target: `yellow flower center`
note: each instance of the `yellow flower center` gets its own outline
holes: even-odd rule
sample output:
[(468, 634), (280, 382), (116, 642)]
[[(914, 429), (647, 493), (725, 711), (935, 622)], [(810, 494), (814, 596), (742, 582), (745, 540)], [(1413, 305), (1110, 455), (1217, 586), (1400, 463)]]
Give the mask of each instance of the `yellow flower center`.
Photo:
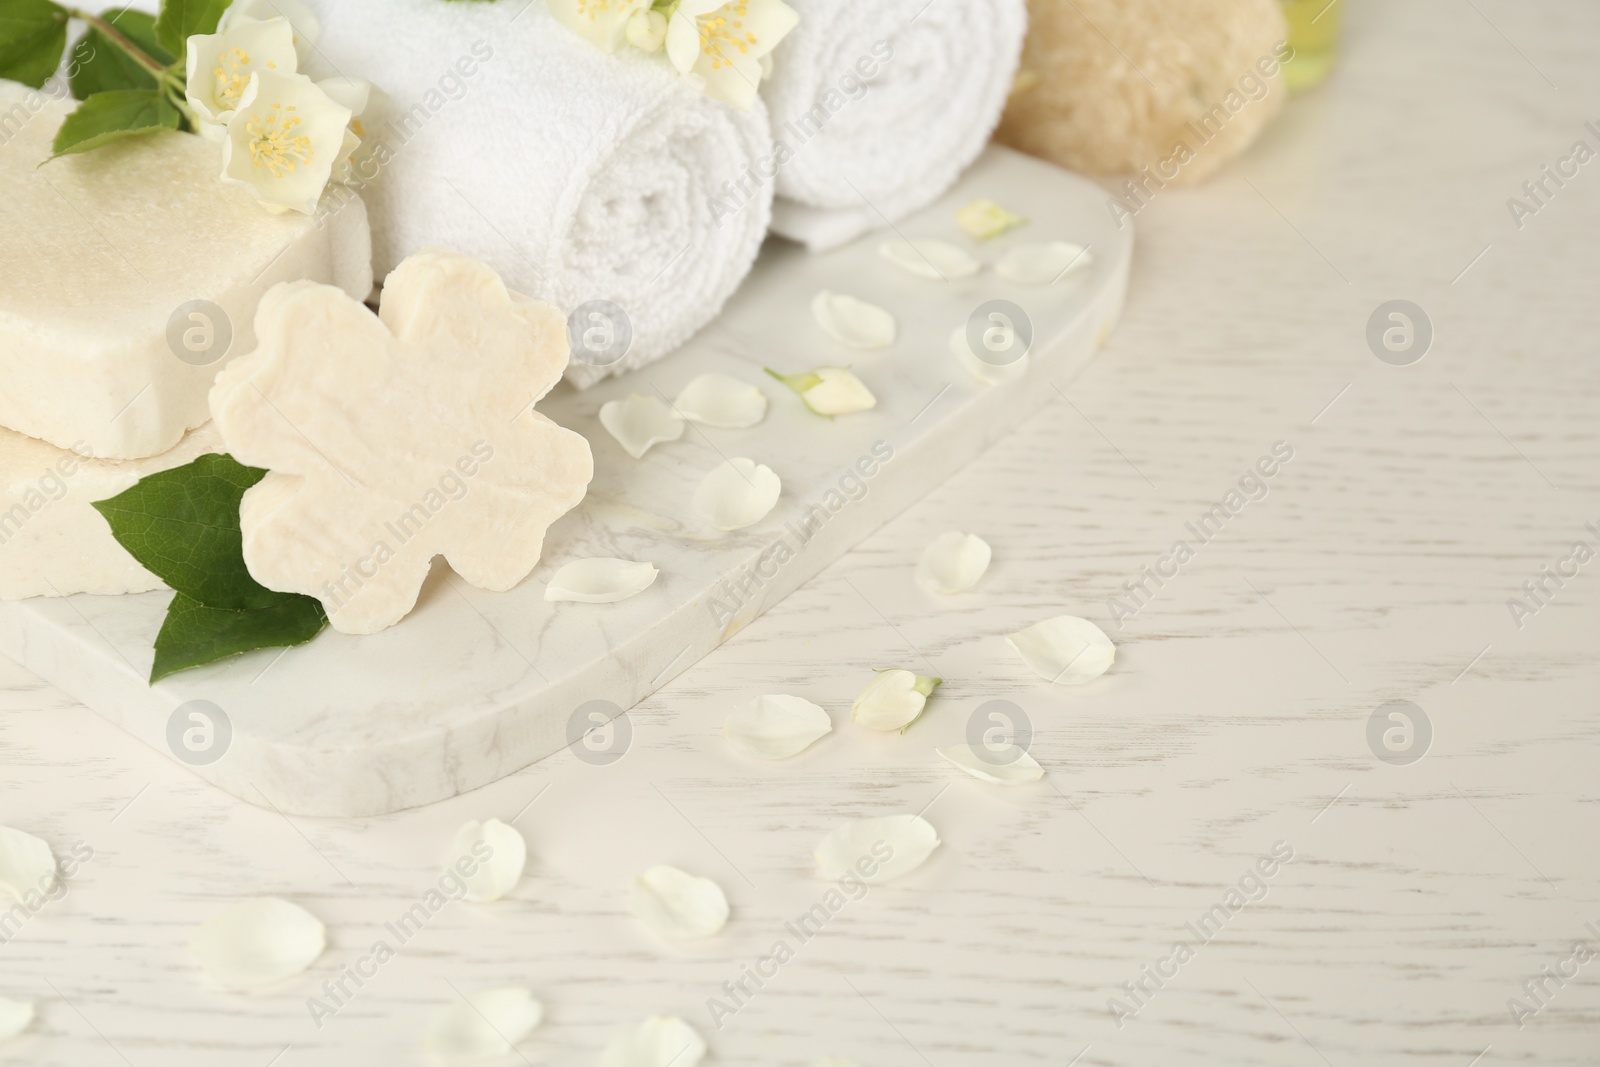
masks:
[(253, 167), (265, 169), (276, 179), (293, 173), (299, 165), (314, 162), (315, 154), (310, 138), (299, 131), (302, 123), (295, 107), (275, 103), (267, 115), (253, 114), (246, 128), (249, 137), (248, 148)]
[(231, 110), (236, 108), (249, 81), (249, 68), (252, 61), (248, 53), (243, 48), (235, 47), (228, 50), (221, 55), (213, 72), (216, 100), (224, 106), (223, 110)]
[(621, 6), (627, 0), (577, 0), (576, 9), (579, 17), (587, 17), (591, 22), (598, 17), (611, 11), (614, 7)]
[(718, 70), (733, 63), (728, 50), (736, 50), (742, 55), (747, 54), (750, 47), (759, 43), (756, 35), (745, 29), (743, 20), (748, 14), (748, 0), (734, 0), (710, 14), (699, 17), (698, 24), (702, 54), (710, 59), (712, 70)]

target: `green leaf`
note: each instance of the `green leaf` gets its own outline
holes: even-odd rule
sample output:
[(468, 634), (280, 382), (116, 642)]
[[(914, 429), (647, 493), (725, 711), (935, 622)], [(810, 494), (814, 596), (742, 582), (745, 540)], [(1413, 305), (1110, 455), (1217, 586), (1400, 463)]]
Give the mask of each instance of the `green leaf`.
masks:
[(155, 26), (158, 41), (168, 52), (180, 58), (185, 57), (187, 40), (191, 35), (215, 33), (221, 17), (233, 0), (163, 0)]
[(69, 17), (66, 9), (48, 0), (0, 0), (0, 79), (16, 80), (37, 90), (57, 71), (66, 48)]
[(186, 465), (148, 476), (121, 494), (94, 504), (111, 526), (113, 535), (136, 560), (174, 589), (205, 606), (235, 610), (272, 605), (281, 594), (267, 589), (251, 578), (243, 563), (239, 510), (243, 493), (262, 479), (267, 472), (242, 465), (226, 454), (207, 454)]
[(171, 674), (256, 649), (299, 645), (313, 639), (328, 622), (322, 606), (315, 598), (291, 594), (276, 594), (280, 601), (268, 606), (239, 610), (208, 607), (181, 593), (175, 595), (154, 646), (155, 655), (150, 680), (152, 684)]
[(64, 121), (55, 138), (53, 158), (92, 150), (117, 139), (161, 129), (178, 130), (182, 116), (160, 91), (153, 90), (116, 90), (97, 94), (87, 99)]
[(156, 641), (151, 683), (175, 672), (259, 648), (295, 645), (312, 639), (327, 623), (322, 605), (314, 597), (271, 591), (251, 578), (243, 559), (239, 509), (244, 492), (264, 478), (266, 471), (241, 465), (225, 453), (202, 456), (189, 464), (146, 477), (121, 494), (93, 504), (107, 520), (117, 541), (139, 562), (177, 591)]
[[(92, 27), (73, 47), (69, 62), (70, 84), (73, 96), (80, 101), (98, 93), (126, 89), (154, 89), (159, 86), (155, 76), (133, 59), (119, 46)], [(129, 8), (112, 8), (104, 12), (102, 18), (163, 66), (170, 66), (176, 59), (157, 42), (154, 16)]]

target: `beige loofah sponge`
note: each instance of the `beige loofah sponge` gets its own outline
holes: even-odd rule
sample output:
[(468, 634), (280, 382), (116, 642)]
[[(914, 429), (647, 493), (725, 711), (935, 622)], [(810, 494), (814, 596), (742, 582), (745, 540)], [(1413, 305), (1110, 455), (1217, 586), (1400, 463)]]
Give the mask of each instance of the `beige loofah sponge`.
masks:
[(1199, 180), (1244, 150), (1281, 106), (1285, 93), (1278, 70), (1290, 51), (1285, 43), (1287, 28), (1278, 0), (1029, 0), (1031, 24), (1016, 85), (996, 137), (1004, 143), (1085, 173), (1148, 175), (1148, 187)]

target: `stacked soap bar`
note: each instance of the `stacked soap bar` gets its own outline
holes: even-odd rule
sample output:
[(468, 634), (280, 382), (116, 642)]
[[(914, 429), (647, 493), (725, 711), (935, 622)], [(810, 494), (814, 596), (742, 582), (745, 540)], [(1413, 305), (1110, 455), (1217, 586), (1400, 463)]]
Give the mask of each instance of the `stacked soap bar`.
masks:
[(0, 414), (0, 599), (85, 592), (113, 594), (158, 589), (161, 583), (123, 551), (92, 504), (125, 490), (140, 478), (221, 448), (208, 421), (207, 394), (217, 373), (229, 360), (254, 349), (253, 317), (262, 294), (281, 281), (308, 279), (337, 285), (361, 300), (372, 291), (371, 244), (365, 208), (355, 195), (328, 196), (318, 216), (268, 213), (240, 188), (221, 183), (221, 145), (190, 135), (160, 131), (46, 163), (56, 130), (74, 106), (0, 79)]
[(252, 320), (260, 296), (278, 282), (305, 278), (338, 285), (361, 300), (372, 290), (370, 238), (364, 207), (358, 197), (328, 198), (337, 207), (317, 217), (267, 212), (240, 188), (221, 183), (221, 146), (193, 135), (159, 131), (46, 163), (55, 132), (74, 104), (47, 99), (14, 83), (0, 81), (0, 299), (0, 426), (103, 460), (152, 457), (176, 446), (186, 432), (207, 420), (206, 395), (225, 360), (254, 348)]
[(135, 561), (113, 537), (109, 526), (92, 503), (117, 495), (145, 476), (188, 463), (202, 454), (222, 450), (220, 438), (209, 424), (186, 434), (177, 446), (155, 457), (136, 460), (97, 460), (0, 428), (0, 600), (81, 593), (116, 594), (149, 591), (163, 587), (161, 581)]

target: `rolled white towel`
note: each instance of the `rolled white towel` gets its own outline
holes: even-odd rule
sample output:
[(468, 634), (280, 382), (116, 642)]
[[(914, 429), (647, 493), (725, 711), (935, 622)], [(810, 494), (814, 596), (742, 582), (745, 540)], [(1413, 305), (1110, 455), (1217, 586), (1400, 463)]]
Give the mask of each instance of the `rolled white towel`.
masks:
[[(484, 260), (516, 291), (548, 300), (569, 313), (592, 301), (610, 301), (626, 313), (632, 341), (621, 361), (585, 363), (576, 351), (567, 379), (584, 388), (612, 373), (643, 366), (673, 350), (714, 317), (750, 269), (770, 221), (770, 189), (744, 198), (736, 212), (712, 208), (718, 190), (773, 153), (765, 108), (742, 112), (700, 95), (660, 59), (627, 52), (608, 56), (550, 18), (542, 0), (484, 3), (437, 0), (314, 0), (323, 31), (306, 65), (374, 83), (377, 103), (364, 119), (368, 159), (357, 166), (356, 182), (370, 210), (378, 277), (424, 246), (441, 246)], [(595, 337), (621, 337), (620, 323), (594, 319)]]
[(818, 251), (834, 247), (929, 204), (943, 194), (983, 148), (1000, 117), (1016, 71), (1027, 21), (1026, 0), (787, 0), (800, 13), (800, 24), (776, 50), (772, 80), (763, 86), (779, 156), (790, 155), (777, 171), (773, 229)]

